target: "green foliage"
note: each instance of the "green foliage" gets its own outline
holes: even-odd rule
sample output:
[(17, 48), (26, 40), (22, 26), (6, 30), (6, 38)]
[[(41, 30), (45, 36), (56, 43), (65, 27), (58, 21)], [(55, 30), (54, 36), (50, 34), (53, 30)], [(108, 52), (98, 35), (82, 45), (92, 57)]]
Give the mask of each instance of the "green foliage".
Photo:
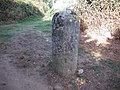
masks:
[(51, 2), (54, 0), (44, 0), (45, 3), (51, 8), (53, 3)]
[(12, 0), (1, 0), (0, 3), (0, 21), (14, 20), (17, 21), (21, 20), (28, 17), (33, 16), (39, 15), (43, 16), (43, 13), (37, 8), (33, 5), (31, 4), (27, 4), (23, 2), (18, 1), (16, 2)]

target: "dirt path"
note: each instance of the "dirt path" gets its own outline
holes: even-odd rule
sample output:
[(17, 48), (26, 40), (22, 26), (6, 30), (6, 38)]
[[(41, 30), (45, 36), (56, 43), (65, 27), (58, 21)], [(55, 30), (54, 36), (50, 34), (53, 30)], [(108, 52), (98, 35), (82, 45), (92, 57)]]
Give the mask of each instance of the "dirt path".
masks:
[[(47, 72), (48, 71), (43, 68), (47, 68), (44, 65), (48, 64), (45, 62), (49, 60), (48, 58), (49, 56), (49, 51), (47, 51), (51, 49), (47, 49), (47, 44), (45, 45), (46, 41), (47, 43), (47, 38), (46, 36), (42, 38), (41, 35), (33, 33), (32, 34), (28, 33), (30, 34), (21, 33), (18, 37), (13, 38), (11, 41), (5, 42), (0, 42), (0, 90), (50, 90), (48, 85), (47, 82), (46, 76), (43, 74)], [(43, 65), (44, 67), (42, 68)]]
[[(51, 56), (51, 38), (50, 34), (37, 32), (38, 33), (30, 32), (21, 32), (19, 35), (6, 42), (1, 42), (0, 40), (0, 90), (119, 90), (120, 86), (120, 62), (117, 60), (108, 59), (102, 58), (98, 58), (92, 55), (89, 51), (90, 48), (93, 52), (94, 50), (89, 46), (91, 45), (95, 47), (96, 46), (89, 43), (85, 44), (85, 38), (81, 37), (82, 40), (83, 38), (83, 42), (81, 39), (81, 46), (79, 49), (78, 67), (77, 70), (82, 70), (84, 71), (80, 74), (76, 73), (74, 77), (67, 78), (63, 77), (61, 77), (49, 69), (50, 62), (52, 61)], [(54, 89), (55, 87), (60, 88), (62, 89)], [(99, 48), (95, 48), (95, 50), (98, 49)], [(110, 50), (113, 51), (113, 50), (114, 49)], [(118, 53), (119, 55), (119, 50)]]
[(33, 78), (29, 78), (31, 77), (26, 76), (23, 74), (19, 72), (18, 72), (16, 68), (10, 65), (8, 58), (1, 56), (0, 63), (0, 90), (49, 90), (47, 85), (45, 83), (43, 79), (41, 77), (40, 82), (34, 80), (36, 79)]

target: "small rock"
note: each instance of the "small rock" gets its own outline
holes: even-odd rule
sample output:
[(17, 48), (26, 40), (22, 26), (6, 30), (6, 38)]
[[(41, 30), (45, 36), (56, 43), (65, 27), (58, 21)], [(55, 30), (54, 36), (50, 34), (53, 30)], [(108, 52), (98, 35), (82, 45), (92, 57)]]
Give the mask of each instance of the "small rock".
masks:
[(33, 64), (36, 64), (34, 61)]
[(53, 87), (53, 90), (64, 90), (64, 87), (59, 83), (58, 84), (54, 84), (56, 85)]
[(83, 69), (79, 69), (77, 72), (78, 75), (83, 73), (85, 71)]

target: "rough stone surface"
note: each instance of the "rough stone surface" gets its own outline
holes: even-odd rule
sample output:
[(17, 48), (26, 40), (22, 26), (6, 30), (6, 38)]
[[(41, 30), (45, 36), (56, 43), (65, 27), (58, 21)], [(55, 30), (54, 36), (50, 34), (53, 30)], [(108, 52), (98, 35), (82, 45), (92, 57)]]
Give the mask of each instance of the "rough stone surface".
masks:
[(75, 73), (77, 66), (78, 49), (78, 42), (80, 27), (79, 21), (77, 21), (76, 16), (77, 15), (73, 12), (69, 10), (68, 10), (66, 11), (65, 11), (57, 13), (53, 16), (52, 23), (52, 51), (53, 65), (53, 69), (58, 73), (61, 75), (66, 76), (73, 75)]

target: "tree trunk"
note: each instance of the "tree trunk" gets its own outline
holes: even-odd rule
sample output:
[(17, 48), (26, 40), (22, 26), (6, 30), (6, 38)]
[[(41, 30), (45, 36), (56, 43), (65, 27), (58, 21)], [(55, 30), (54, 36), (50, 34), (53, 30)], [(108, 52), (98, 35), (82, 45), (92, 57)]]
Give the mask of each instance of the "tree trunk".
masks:
[(79, 33), (80, 29), (80, 24), (78, 20), (77, 22), (76, 16), (77, 15), (73, 12), (69, 10), (68, 10), (66, 11), (65, 11), (57, 13), (53, 16), (52, 23), (52, 53), (53, 63), (52, 65), (54, 70), (59, 74), (63, 76), (70, 76), (74, 74), (76, 70), (77, 66), (78, 50)]

